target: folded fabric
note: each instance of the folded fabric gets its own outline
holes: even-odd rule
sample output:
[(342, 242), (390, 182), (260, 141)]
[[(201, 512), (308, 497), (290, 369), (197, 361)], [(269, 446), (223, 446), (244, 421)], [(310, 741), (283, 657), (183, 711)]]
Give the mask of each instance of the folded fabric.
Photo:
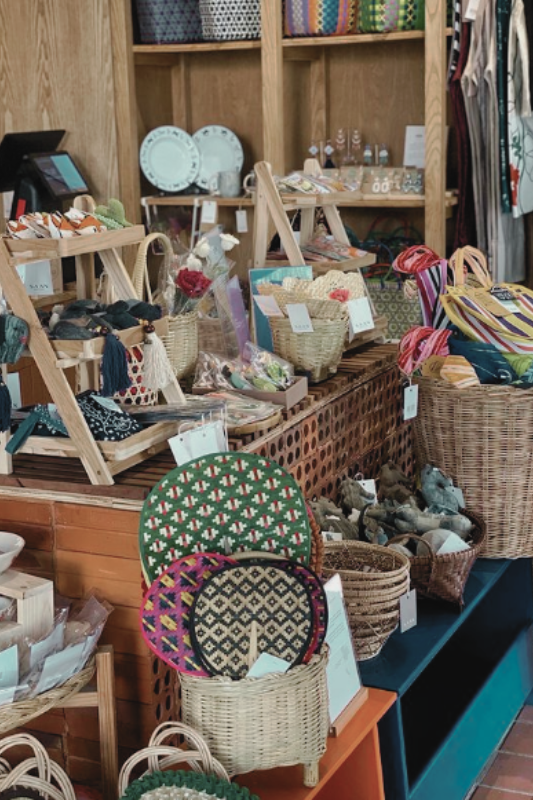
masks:
[(448, 340), (449, 355), (463, 356), (474, 368), (480, 383), (485, 384), (510, 384), (519, 377), (512, 366), (502, 353), (491, 344), (469, 340), (453, 334)]
[(533, 356), (514, 353), (502, 353), (502, 355), (520, 379), (526, 372), (528, 372), (533, 364)]
[(480, 385), (480, 381), (473, 366), (462, 356), (450, 356), (445, 357), (440, 372), (440, 377), (447, 382), (452, 384), (457, 388), (462, 389)]
[(399, 344), (398, 366), (403, 373), (410, 376), (432, 355), (449, 356), (447, 341), (451, 334), (451, 330), (439, 330), (426, 326), (415, 326), (405, 333)]

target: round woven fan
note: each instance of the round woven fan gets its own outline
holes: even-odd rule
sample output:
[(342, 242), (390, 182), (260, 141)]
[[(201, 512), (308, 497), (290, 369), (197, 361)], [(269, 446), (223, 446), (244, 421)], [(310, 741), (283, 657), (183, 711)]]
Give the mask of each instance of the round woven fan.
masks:
[(191, 646), (189, 633), (190, 611), (194, 597), (205, 579), (209, 579), (213, 573), (233, 561), (218, 554), (193, 554), (175, 562), (161, 575), (156, 578), (144, 596), (140, 610), (140, 619), (142, 635), (150, 648), (159, 658), (180, 672), (203, 677), (209, 675), (199, 663)]
[(300, 488), (290, 474), (273, 461), (251, 454), (224, 453), (205, 457), (188, 463), (170, 472), (152, 489), (145, 502), (141, 513), (139, 539), (140, 556), (148, 585), (175, 560), (195, 552), (215, 552), (224, 554), (254, 550), (278, 553), (286, 558), (308, 565), (311, 552), (311, 531), (304, 500)]
[(258, 654), (265, 652), (287, 661), (292, 665), (301, 663), (307, 654), (313, 638), (315, 617), (312, 598), (307, 584), (282, 562), (266, 560), (253, 560), (224, 567), (201, 586), (193, 601), (190, 624), (191, 643), (198, 660), (209, 674), (226, 676), (236, 679), (244, 678), (249, 669), (251, 652), (256, 644)]
[(309, 568), (294, 562), (286, 561), (280, 563), (284, 564), (285, 569), (290, 572), (306, 585), (312, 600), (313, 608), (313, 632), (308, 650), (303, 659), (303, 663), (308, 663), (312, 656), (320, 651), (324, 642), (327, 631), (328, 619), (328, 611), (327, 600), (322, 583), (318, 576)]

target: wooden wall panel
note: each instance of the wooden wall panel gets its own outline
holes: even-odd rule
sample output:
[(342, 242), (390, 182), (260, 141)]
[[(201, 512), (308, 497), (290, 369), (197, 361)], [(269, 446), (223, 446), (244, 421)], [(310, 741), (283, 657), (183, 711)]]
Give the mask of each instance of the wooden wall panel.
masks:
[(118, 194), (119, 188), (114, 98), (114, 85), (109, 0), (92, 0), (81, 7), (70, 0), (0, 0), (0, 136), (6, 132), (62, 128), (67, 130), (64, 146), (70, 151), (85, 174), (96, 197), (103, 200)]

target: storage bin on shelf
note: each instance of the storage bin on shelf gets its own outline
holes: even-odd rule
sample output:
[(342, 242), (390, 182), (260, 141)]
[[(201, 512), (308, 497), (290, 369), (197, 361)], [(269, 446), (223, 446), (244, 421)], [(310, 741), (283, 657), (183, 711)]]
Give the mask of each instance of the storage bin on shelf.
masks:
[(284, 27), (285, 35), (289, 37), (306, 36), (346, 35), (354, 31), (357, 6), (356, 0), (326, 0), (306, 2), (302, 0), (284, 0)]
[(135, 0), (141, 44), (154, 44), (192, 42), (202, 40), (202, 28), (198, 0), (156, 0)]
[(318, 782), (318, 763), (326, 749), (329, 724), (326, 673), (328, 655), (326, 647), (321, 654), (314, 656), (308, 664), (296, 666), (284, 673), (270, 674), (260, 678), (245, 678), (237, 682), (225, 677), (202, 678), (180, 674), (182, 721), (196, 730), (207, 740), (211, 753), (227, 770), (230, 775), (299, 764), (304, 764), (304, 784), (311, 787)]
[(166, 335), (161, 337), (171, 364), (178, 379), (187, 376), (194, 371), (198, 355), (198, 310), (193, 311), (177, 316), (168, 317), (168, 331)]
[[(399, 598), (409, 590), (410, 582), (410, 558), (378, 545), (351, 540), (347, 541), (326, 543), (325, 547), (323, 576), (327, 579), (338, 573), (341, 578), (345, 603), (353, 638), (356, 655), (360, 661), (372, 658), (378, 654), (399, 622)], [(370, 566), (370, 572), (362, 571)]]
[(312, 381), (322, 380), (335, 373), (343, 355), (345, 340), (348, 328), (348, 323), (346, 319), (312, 319), (313, 333), (294, 333), (289, 319), (278, 317), (271, 317), (269, 321), (271, 327), (274, 351), (298, 369), (308, 372)]
[(416, 379), (419, 389), (418, 415), (413, 421), (414, 447), (418, 465), (433, 464), (451, 477), (456, 485), (462, 488), (466, 506), (484, 519), (487, 530), (479, 555), (490, 558), (508, 558), (533, 557), (533, 441), (529, 432), (533, 424), (533, 390), (524, 390), (507, 386), (485, 385), (460, 390), (445, 382), (428, 378)]
[(200, 0), (200, 13), (204, 38), (209, 41), (218, 41), (252, 39), (259, 39), (261, 35), (261, 5), (260, 0)]

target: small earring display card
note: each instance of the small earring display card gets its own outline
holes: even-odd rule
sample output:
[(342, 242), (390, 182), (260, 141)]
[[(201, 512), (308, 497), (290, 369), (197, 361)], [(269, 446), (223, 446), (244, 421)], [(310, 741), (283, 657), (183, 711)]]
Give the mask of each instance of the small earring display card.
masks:
[(294, 333), (314, 332), (313, 327), (307, 306), (303, 303), (297, 303), (295, 304), (287, 304), (286, 307), (291, 327)]
[(370, 304), (367, 297), (363, 297), (347, 301), (349, 317), (349, 323), (350, 341), (355, 335), (364, 331), (373, 329), (375, 327)]
[(53, 294), (54, 290), (52, 277), (51, 264), (49, 260), (42, 260), (16, 266), (19, 275), (27, 291), (30, 296), (45, 296)]

